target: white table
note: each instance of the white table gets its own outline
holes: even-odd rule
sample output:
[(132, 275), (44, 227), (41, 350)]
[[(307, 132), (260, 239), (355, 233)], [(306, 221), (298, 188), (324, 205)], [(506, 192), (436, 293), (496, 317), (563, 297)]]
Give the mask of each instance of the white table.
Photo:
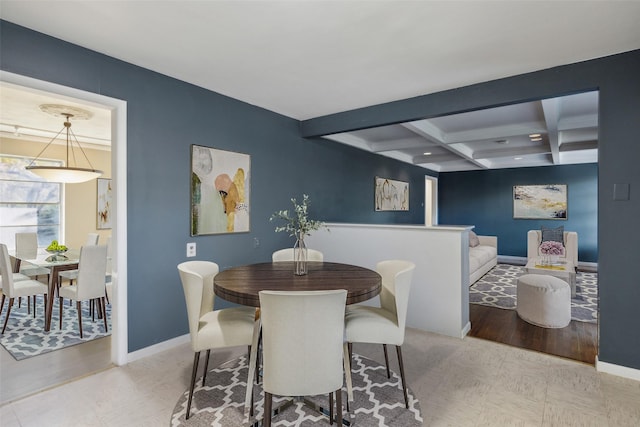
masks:
[(542, 258), (532, 258), (527, 263), (525, 267), (528, 274), (538, 274), (555, 276), (565, 281), (570, 285), (572, 298), (576, 296), (576, 268), (571, 261), (563, 260), (556, 262), (551, 265), (543, 265)]

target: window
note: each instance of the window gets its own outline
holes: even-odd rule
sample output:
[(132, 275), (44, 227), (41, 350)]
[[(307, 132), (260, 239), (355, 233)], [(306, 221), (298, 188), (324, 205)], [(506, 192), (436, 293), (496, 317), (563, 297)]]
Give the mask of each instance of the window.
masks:
[[(62, 184), (47, 181), (25, 169), (32, 159), (20, 156), (5, 155), (0, 156), (0, 241), (6, 244), (10, 249), (15, 247), (15, 234), (19, 232), (36, 232), (38, 236), (38, 246), (46, 246), (54, 239), (58, 240), (61, 234), (61, 202)], [(63, 161), (38, 159), (36, 165), (61, 166)]]

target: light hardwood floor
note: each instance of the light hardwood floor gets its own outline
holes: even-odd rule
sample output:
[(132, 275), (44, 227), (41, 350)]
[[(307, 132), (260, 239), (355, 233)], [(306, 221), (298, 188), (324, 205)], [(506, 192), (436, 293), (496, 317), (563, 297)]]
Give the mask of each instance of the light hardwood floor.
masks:
[[(557, 357), (470, 337), (459, 339), (408, 329), (403, 352), (409, 386), (419, 401), (426, 426), (588, 426), (611, 427), (640, 425), (640, 382), (595, 372), (594, 366)], [(122, 367), (113, 368), (0, 407), (0, 423), (3, 427), (58, 426), (168, 426), (172, 411), (181, 394), (188, 388), (193, 354), (188, 343), (134, 362)], [(383, 363), (384, 358), (381, 346), (355, 344), (354, 351)], [(213, 351), (210, 367), (238, 356), (245, 349)], [(397, 364), (391, 351), (392, 368), (397, 371)], [(62, 402), (74, 402), (70, 406)]]
[(17, 361), (0, 345), (0, 405), (14, 400), (70, 381), (111, 367), (110, 350), (111, 337), (109, 336), (19, 361)]

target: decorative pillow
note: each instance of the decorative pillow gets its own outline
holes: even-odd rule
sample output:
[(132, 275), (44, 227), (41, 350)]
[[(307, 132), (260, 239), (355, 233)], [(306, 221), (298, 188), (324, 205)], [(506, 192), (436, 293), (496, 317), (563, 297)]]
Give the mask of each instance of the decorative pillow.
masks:
[(563, 235), (564, 231), (564, 227), (560, 226), (556, 228), (548, 228), (541, 225), (541, 231), (542, 237), (541, 242), (548, 241), (556, 241), (564, 244), (564, 237)]
[(478, 237), (475, 232), (474, 232), (470, 230), (469, 233), (469, 245), (470, 247), (474, 247), (479, 246), (480, 242)]

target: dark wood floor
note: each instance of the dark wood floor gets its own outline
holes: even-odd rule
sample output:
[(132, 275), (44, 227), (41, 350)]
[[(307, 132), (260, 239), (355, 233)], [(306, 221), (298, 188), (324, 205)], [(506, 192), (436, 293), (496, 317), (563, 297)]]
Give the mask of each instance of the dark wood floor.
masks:
[(542, 328), (528, 323), (519, 318), (515, 310), (501, 309), (474, 304), (470, 304), (470, 315), (471, 327), (470, 336), (489, 340), (580, 361), (594, 365), (597, 352), (597, 324), (573, 321), (565, 328), (557, 329)]

